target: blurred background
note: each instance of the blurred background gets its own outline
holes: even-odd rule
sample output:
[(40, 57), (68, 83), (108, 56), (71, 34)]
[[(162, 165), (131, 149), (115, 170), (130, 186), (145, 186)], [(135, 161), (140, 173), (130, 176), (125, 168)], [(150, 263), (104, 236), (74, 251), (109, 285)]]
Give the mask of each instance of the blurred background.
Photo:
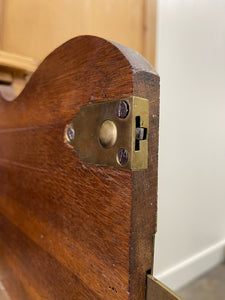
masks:
[[(225, 269), (224, 265), (225, 243), (225, 0), (61, 0), (48, 1), (43, 0), (0, 0), (0, 81), (14, 84), (19, 91), (23, 85), (24, 74), (29, 76), (48, 53), (70, 38), (83, 34), (97, 35), (123, 44), (136, 50), (146, 57), (161, 75), (160, 135), (159, 162), (159, 189), (158, 232), (156, 238), (155, 265), (155, 276), (171, 288), (178, 291), (186, 299), (225, 299)], [(19, 66), (23, 73), (9, 75), (8, 70)]]

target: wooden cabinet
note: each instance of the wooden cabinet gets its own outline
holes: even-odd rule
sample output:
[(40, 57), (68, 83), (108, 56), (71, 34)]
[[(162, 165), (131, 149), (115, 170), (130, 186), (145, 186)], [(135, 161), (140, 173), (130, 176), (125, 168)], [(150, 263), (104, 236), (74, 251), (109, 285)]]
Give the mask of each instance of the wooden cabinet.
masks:
[(40, 0), (22, 0), (18, 1), (8, 0), (0, 0), (0, 12), (1, 16), (0, 21), (0, 49), (8, 52), (30, 57), (41, 60), (49, 53), (65, 41), (76, 36), (85, 34), (92, 35), (96, 35), (111, 40), (115, 40), (122, 44), (130, 47), (144, 55), (154, 66), (155, 60), (155, 40), (156, 18), (156, 0), (56, 0), (52, 1)]

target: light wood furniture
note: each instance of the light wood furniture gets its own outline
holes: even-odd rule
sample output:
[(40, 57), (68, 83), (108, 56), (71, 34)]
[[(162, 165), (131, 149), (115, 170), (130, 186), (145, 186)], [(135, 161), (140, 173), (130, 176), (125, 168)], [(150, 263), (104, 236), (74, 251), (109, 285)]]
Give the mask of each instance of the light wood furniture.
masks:
[[(11, 102), (23, 89), (31, 74), (45, 57), (59, 45), (71, 38), (78, 35), (87, 34), (101, 36), (110, 40), (116, 40), (120, 43), (133, 48), (147, 58), (154, 67), (155, 63), (156, 33), (156, 20), (157, 0), (68, 0), (64, 1), (58, 0), (53, 1), (37, 0), (24, 0), (16, 1), (0, 0), (0, 92), (3, 97)], [(3, 64), (2, 66), (2, 59), (4, 55)]]
[(155, 62), (156, 32), (156, 8), (157, 0), (68, 0), (64, 1), (60, 0), (49, 1), (43, 0), (24, 0), (16, 1), (0, 0), (0, 49), (7, 52), (29, 57), (39, 60), (43, 59), (59, 45), (71, 38), (78, 35), (88, 34), (100, 36), (110, 40), (115, 40), (122, 44), (132, 48), (140, 53), (150, 61), (154, 66)]
[(28, 81), (32, 73), (37, 69), (38, 63), (34, 59), (2, 51), (0, 51), (0, 96), (6, 100), (10, 101), (14, 100), (16, 96), (20, 94)]

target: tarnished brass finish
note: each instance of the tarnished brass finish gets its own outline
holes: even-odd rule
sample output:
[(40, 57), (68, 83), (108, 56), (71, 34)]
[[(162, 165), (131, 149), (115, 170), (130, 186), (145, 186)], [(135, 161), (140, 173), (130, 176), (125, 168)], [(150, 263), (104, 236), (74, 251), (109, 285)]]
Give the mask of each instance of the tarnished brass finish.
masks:
[(146, 300), (182, 300), (181, 298), (172, 291), (166, 286), (156, 279), (151, 275), (147, 275), (147, 289)]
[(103, 147), (108, 148), (112, 147), (115, 143), (117, 138), (117, 130), (116, 126), (114, 122), (110, 120), (107, 120), (103, 122), (100, 128), (99, 135), (100, 143), (101, 143)]
[[(79, 158), (82, 162), (112, 166), (133, 169), (143, 169), (148, 167), (148, 142), (149, 120), (149, 103), (147, 99), (133, 96), (128, 98), (83, 106), (80, 109), (77, 115), (73, 120), (69, 127), (73, 129), (75, 133), (74, 139), (68, 139), (68, 143), (78, 152)], [(118, 106), (122, 101), (126, 101), (127, 106), (127, 114), (122, 119), (118, 113)], [(128, 160), (123, 160), (123, 165), (118, 159), (118, 150), (123, 149), (124, 153), (127, 153)], [(137, 136), (137, 131), (143, 133)]]

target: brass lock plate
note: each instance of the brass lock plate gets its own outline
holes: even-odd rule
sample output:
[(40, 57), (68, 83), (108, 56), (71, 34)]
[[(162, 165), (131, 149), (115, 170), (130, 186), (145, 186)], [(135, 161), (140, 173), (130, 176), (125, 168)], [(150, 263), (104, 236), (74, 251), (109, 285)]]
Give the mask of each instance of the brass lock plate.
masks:
[(182, 300), (182, 299), (166, 286), (151, 275), (149, 273), (147, 276), (147, 283), (146, 300)]
[(77, 115), (67, 127), (66, 132), (67, 141), (74, 149), (78, 153), (80, 161), (87, 163), (111, 166), (132, 169), (143, 169), (148, 168), (148, 144), (149, 122), (149, 100), (133, 96), (128, 98), (83, 106), (80, 109)]

